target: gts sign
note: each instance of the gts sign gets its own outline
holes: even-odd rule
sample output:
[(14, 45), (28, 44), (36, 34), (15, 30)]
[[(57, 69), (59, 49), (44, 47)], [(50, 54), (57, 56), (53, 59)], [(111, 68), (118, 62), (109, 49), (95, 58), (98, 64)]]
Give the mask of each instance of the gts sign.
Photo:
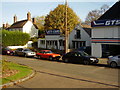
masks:
[(102, 26), (120, 26), (120, 20), (99, 20), (91, 22), (91, 26), (93, 27)]
[(111, 25), (109, 26), (116, 25), (120, 25), (120, 20), (109, 20), (105, 22), (105, 25)]

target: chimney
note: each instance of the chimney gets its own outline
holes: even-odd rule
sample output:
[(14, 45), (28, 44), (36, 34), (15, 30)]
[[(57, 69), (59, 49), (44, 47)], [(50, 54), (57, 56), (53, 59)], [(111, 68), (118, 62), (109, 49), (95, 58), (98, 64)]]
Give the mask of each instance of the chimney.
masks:
[(15, 14), (14, 19), (14, 23), (17, 22), (17, 16)]
[(4, 25), (3, 23), (3, 29), (7, 28), (6, 27), (5, 23)]
[(9, 26), (8, 22), (7, 24), (6, 22), (6, 28), (10, 27)]
[(31, 21), (31, 13), (29, 11), (27, 14), (27, 20)]
[(33, 18), (32, 19), (33, 24), (36, 24), (36, 20), (35, 17)]

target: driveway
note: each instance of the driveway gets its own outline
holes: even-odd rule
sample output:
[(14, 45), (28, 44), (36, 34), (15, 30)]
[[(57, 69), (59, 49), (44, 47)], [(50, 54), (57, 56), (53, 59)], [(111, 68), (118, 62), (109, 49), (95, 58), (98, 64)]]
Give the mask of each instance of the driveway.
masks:
[(6, 60), (22, 64), (32, 67), (36, 72), (35, 76), (29, 80), (26, 81), (10, 87), (8, 88), (118, 88), (118, 72), (120, 69), (118, 68), (115, 69), (107, 67), (107, 65), (102, 64), (94, 65), (90, 65), (76, 64), (66, 63), (54, 61), (42, 60), (33, 58), (29, 58), (14, 56), (3, 56), (3, 59), (7, 59)]

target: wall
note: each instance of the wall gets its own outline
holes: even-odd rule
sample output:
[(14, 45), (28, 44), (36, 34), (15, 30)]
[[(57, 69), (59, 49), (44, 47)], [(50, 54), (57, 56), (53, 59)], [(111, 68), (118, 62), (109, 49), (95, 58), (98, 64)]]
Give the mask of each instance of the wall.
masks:
[(27, 21), (27, 22), (23, 27), (23, 32), (31, 34), (30, 35), (30, 37), (38, 37), (38, 29), (36, 29), (31, 21)]
[[(38, 48), (46, 48), (45, 44), (41, 44), (41, 40), (45, 40), (46, 41), (44, 37), (44, 39), (40, 38), (39, 40), (38, 38)], [(45, 41), (45, 43), (46, 43), (46, 42)]]
[(81, 39), (75, 39), (76, 31), (77, 30), (73, 30), (70, 34), (69, 39), (70, 43), (69, 41), (70, 45), (70, 48), (72, 48), (72, 42), (73, 40), (78, 41), (86, 41), (86, 46), (91, 46), (91, 39), (87, 32), (79, 25), (78, 24), (77, 29), (81, 30), (80, 31), (81, 37)]
[[(120, 38), (120, 31), (119, 30), (120, 30), (120, 27), (117, 26), (113, 26), (111, 27), (111, 26), (107, 26), (107, 27), (96, 27), (96, 28), (95, 27), (92, 29), (92, 38)], [(119, 32), (118, 32), (119, 31)]]

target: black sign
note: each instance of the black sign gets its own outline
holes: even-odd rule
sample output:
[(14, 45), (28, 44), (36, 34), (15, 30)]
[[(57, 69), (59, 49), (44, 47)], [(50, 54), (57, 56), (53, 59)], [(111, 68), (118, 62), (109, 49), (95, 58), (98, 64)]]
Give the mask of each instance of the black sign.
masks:
[(104, 26), (120, 26), (120, 19), (118, 20), (99, 20), (91, 22), (91, 26), (93, 27)]
[(60, 30), (46, 30), (46, 35), (60, 35)]

